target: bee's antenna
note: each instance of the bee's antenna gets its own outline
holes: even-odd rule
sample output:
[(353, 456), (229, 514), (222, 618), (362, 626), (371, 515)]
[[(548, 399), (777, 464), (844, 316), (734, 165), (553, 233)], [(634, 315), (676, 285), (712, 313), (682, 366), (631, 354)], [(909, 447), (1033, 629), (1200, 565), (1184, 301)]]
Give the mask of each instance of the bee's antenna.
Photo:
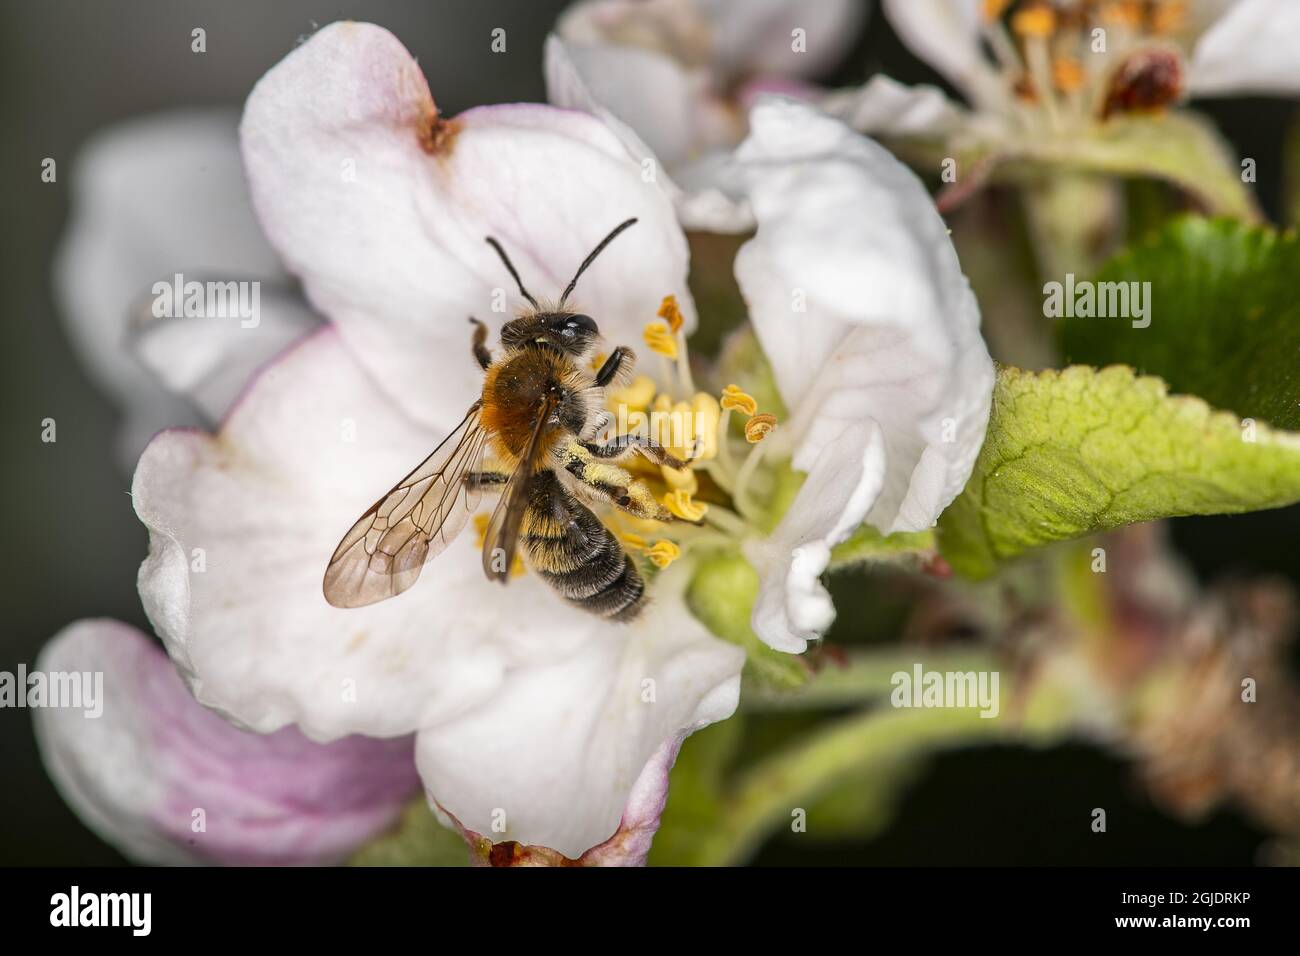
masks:
[(637, 222), (637, 218), (633, 217), (623, 222), (613, 229), (596, 247), (581, 264), (572, 280), (564, 291), (559, 301), (559, 306), (562, 307), (583, 273), (603, 250), (621, 233)]
[(538, 302), (524, 287), (518, 273), (500, 244), (491, 236), (485, 238), (487, 243), (495, 250), (514, 279), (523, 297), (529, 301), (535, 309), (540, 309)]

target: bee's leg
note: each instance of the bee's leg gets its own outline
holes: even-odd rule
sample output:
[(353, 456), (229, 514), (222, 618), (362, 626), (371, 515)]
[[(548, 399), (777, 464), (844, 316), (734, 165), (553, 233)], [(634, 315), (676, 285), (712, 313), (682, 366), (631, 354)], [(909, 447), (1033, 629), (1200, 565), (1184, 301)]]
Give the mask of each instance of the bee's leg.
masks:
[(479, 365), (485, 370), (489, 367), (492, 361), (492, 356), (486, 345), (488, 330), (485, 324), (471, 316), (469, 320), (475, 327), (472, 337), (472, 352)]
[(605, 361), (596, 373), (594, 382), (595, 386), (602, 388), (606, 387), (618, 377), (621, 372), (630, 371), (635, 361), (635, 353), (629, 348), (619, 345)]
[(587, 449), (583, 443), (575, 442), (570, 445), (564, 466), (566, 471), (572, 475), (588, 489), (618, 508), (637, 517), (665, 521), (674, 520), (672, 515), (653, 495), (648, 486), (617, 465), (596, 458)]
[(468, 489), (486, 491), (498, 490), (508, 482), (510, 477), (508, 473), (492, 471), (481, 471), (477, 472), (467, 472), (463, 477), (463, 482)]
[(661, 445), (649, 438), (634, 433), (613, 437), (604, 443), (588, 442), (582, 443), (582, 447), (597, 459), (618, 460), (638, 451), (655, 464), (677, 469), (686, 467), (686, 463), (675, 457)]

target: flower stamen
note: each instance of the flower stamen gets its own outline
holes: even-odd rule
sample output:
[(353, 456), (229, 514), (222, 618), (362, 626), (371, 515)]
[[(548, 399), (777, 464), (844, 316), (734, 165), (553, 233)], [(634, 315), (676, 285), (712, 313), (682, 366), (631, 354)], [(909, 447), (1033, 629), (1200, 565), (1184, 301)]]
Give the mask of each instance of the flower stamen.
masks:
[(751, 444), (756, 444), (762, 441), (775, 427), (777, 423), (776, 417), (768, 412), (751, 416), (745, 426), (745, 438)]

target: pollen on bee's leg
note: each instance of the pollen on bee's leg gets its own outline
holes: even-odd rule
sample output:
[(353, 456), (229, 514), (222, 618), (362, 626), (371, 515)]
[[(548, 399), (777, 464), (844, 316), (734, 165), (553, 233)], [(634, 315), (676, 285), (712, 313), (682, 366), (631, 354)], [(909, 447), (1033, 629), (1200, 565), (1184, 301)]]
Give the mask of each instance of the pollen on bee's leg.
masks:
[(681, 555), (681, 549), (677, 544), (667, 539), (659, 539), (645, 551), (647, 558), (657, 567), (662, 569), (667, 567)]
[(644, 339), (648, 347), (653, 351), (674, 360), (678, 357), (678, 346), (676, 336), (664, 322), (651, 322), (644, 329)]
[(763, 440), (775, 427), (777, 423), (776, 417), (768, 412), (750, 417), (745, 426), (745, 436), (748, 443), (755, 444)]

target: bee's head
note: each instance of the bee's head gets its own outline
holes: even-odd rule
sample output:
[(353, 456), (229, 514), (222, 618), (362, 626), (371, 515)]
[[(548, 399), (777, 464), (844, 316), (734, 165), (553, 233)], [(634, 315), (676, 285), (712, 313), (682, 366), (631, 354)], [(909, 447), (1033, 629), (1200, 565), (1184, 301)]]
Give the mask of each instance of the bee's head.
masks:
[(598, 327), (592, 318), (584, 314), (567, 311), (538, 311), (516, 318), (505, 325), (501, 332), (501, 342), (504, 348), (511, 351), (539, 345), (550, 347), (562, 353), (575, 357), (580, 357), (589, 351), (599, 335)]

